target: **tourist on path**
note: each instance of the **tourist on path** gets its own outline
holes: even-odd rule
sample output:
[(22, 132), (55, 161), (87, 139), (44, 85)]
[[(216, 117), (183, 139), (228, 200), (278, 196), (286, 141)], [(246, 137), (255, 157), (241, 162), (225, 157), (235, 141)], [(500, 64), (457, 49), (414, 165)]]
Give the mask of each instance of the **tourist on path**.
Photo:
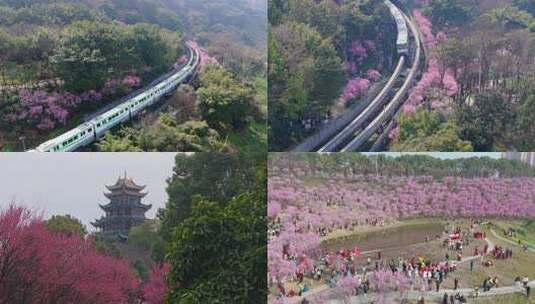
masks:
[(474, 262), (473, 258), (471, 261), (470, 259), (470, 270), (472, 273), (473, 270)]

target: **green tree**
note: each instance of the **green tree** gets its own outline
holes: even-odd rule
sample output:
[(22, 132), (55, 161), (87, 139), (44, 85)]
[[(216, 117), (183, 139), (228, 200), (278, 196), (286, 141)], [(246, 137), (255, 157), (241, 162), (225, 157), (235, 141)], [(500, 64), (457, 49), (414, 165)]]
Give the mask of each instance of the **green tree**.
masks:
[(426, 14), (430, 15), (432, 20), (433, 24), (439, 27), (448, 26), (457, 26), (470, 23), (474, 15), (474, 11), (476, 4), (474, 0), (435, 0), (430, 2), (426, 9), (427, 10)]
[(169, 301), (173, 303), (266, 303), (267, 299), (266, 287), (266, 275), (267, 267), (266, 254), (265, 211), (266, 205), (265, 188), (253, 192), (241, 194), (233, 199), (224, 207), (220, 204), (201, 199), (194, 200), (192, 209), (191, 216), (175, 228), (169, 248), (168, 260), (172, 267), (169, 277), (171, 286), (180, 286), (170, 290)]
[(146, 125), (139, 131), (132, 128), (126, 127), (119, 130), (117, 134), (108, 134), (96, 144), (98, 150), (102, 152), (128, 152), (151, 151), (170, 151), (168, 152), (181, 151), (196, 152), (218, 150), (224, 150), (225, 145), (220, 139), (218, 132), (210, 128), (205, 121), (190, 121), (180, 124), (169, 114), (161, 114), (157, 120), (151, 125)]
[(326, 115), (339, 94), (344, 83), (344, 71), (343, 66), (330, 38), (322, 38), (318, 31), (302, 23), (291, 22), (282, 24), (272, 29), (270, 33), (269, 55), (270, 59), (269, 72), (269, 137), (270, 150), (282, 150), (303, 138), (309, 132), (300, 128), (303, 119), (321, 119)]
[(134, 130), (125, 128), (120, 131), (118, 136), (111, 133), (106, 134), (104, 138), (97, 142), (96, 145), (97, 149), (101, 152), (140, 152), (144, 150), (137, 146), (133, 139), (134, 135)]
[(137, 140), (139, 146), (144, 151), (178, 151), (199, 152), (223, 149), (224, 145), (221, 141), (218, 132), (209, 127), (205, 121), (188, 121), (182, 124), (178, 124), (176, 120), (167, 114), (162, 114), (154, 125), (144, 127), (140, 133)]
[(112, 23), (102, 23), (86, 21), (74, 23), (67, 27), (51, 59), (52, 67), (61, 78), (65, 80), (66, 89), (78, 92), (101, 88), (109, 77), (120, 77), (126, 71), (148, 67), (154, 68), (153, 73), (159, 73), (169, 67), (179, 54), (178, 47), (179, 36), (160, 30), (156, 25), (142, 24), (127, 27)]
[(122, 52), (123, 45), (118, 42), (119, 33), (115, 27), (103, 24), (88, 22), (80, 22), (72, 25), (67, 29), (66, 34), (60, 41), (60, 44), (51, 59), (53, 67), (61, 78), (65, 80), (65, 84), (66, 88), (77, 92), (102, 87), (108, 75), (108, 68), (114, 66), (117, 62), (118, 57)]
[(156, 25), (144, 24), (138, 24), (130, 28), (130, 34), (132, 41), (131, 47), (134, 47), (134, 52), (146, 66), (153, 67), (159, 72), (167, 71), (167, 70), (180, 54), (178, 49), (180, 34), (178, 33), (170, 33), (163, 31)]
[(491, 90), (475, 96), (473, 104), (470, 105), (466, 104), (460, 107), (457, 113), (457, 120), (461, 130), (461, 137), (472, 142), (473, 146), (476, 151), (490, 151), (494, 150), (494, 144), (506, 135), (508, 126), (512, 117), (512, 110), (510, 105), (504, 99), (500, 92)]
[(69, 215), (54, 215), (49, 219), (45, 221), (46, 227), (51, 231), (57, 233), (65, 234), (71, 236), (77, 235), (83, 238), (87, 233), (86, 227), (81, 223), (81, 221), (76, 218)]
[(128, 237), (128, 243), (141, 248), (148, 250), (152, 249), (155, 243), (163, 241), (158, 233), (159, 225), (159, 220), (146, 220), (145, 222), (139, 225), (132, 227), (129, 232)]
[(398, 120), (398, 135), (392, 145), (391, 150), (396, 151), (472, 151), (473, 148), (470, 142), (461, 139), (458, 128), (451, 122), (446, 121), (442, 115), (436, 112), (431, 112), (420, 108), (416, 113), (410, 114), (401, 114)]
[(192, 155), (180, 154), (176, 156), (173, 176), (168, 181), (167, 191), (169, 198), (164, 211), (159, 216), (162, 221), (162, 231), (164, 238), (168, 240), (172, 229), (190, 216), (192, 201), (195, 196), (201, 196), (213, 202), (225, 204), (234, 196), (253, 188), (255, 184), (255, 178), (258, 173), (255, 168), (256, 164), (261, 163), (261, 161), (251, 159), (249, 155), (235, 154), (227, 154), (216, 152), (196, 153)]
[(206, 68), (201, 76), (201, 83), (202, 87), (197, 91), (198, 99), (198, 107), (202, 118), (207, 121), (210, 127), (222, 132), (226, 132), (234, 130), (240, 130), (247, 124), (249, 115), (250, 115), (254, 98), (254, 89), (240, 83), (234, 79), (230, 73), (223, 68), (218, 66), (211, 66)]
[(518, 138), (516, 140), (515, 146), (521, 151), (535, 151), (535, 95), (529, 95), (526, 99), (522, 104), (520, 108), (517, 112), (518, 113), (517, 118), (516, 127), (518, 131), (516, 133)]
[(132, 267), (136, 272), (141, 279), (143, 280), (147, 279), (149, 270), (147, 266), (140, 260), (136, 260), (133, 264), (132, 262)]
[(119, 258), (123, 257), (120, 250), (117, 245), (115, 240), (113, 240), (109, 238), (103, 238), (99, 236), (97, 236), (93, 238), (92, 242), (92, 246), (100, 253), (105, 255), (112, 256)]

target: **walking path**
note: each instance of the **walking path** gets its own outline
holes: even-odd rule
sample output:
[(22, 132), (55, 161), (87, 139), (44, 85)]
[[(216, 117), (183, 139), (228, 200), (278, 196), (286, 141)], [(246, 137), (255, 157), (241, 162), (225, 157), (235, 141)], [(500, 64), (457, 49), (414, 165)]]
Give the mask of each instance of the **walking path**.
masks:
[[(500, 240), (511, 244), (517, 246), (519, 246), (518, 243), (517, 243), (513, 241), (503, 237), (499, 235), (491, 228), (490, 231), (493, 236)], [(535, 252), (535, 249), (531, 247), (528, 246), (528, 251), (533, 252)]]
[[(434, 291), (427, 291), (424, 293), (418, 290), (411, 290), (404, 294), (404, 298), (411, 300), (417, 300), (423, 295), (426, 301), (441, 301), (445, 293), (449, 295), (461, 294), (466, 298), (477, 298), (473, 288), (461, 288), (456, 290), (450, 289), (442, 289), (438, 292)], [(506, 295), (526, 292), (520, 283), (516, 285), (493, 288), (490, 291), (484, 292), (480, 289), (477, 296), (478, 298), (498, 296), (499, 295)], [(370, 293), (351, 297), (350, 302), (352, 304), (361, 304), (374, 303), (378, 295), (377, 293)], [(384, 295), (386, 302), (384, 303), (398, 303), (401, 294), (397, 292), (392, 292)], [(305, 294), (307, 298), (330, 289), (327, 285), (323, 285)], [(289, 303), (297, 304), (301, 302), (304, 297), (297, 297), (289, 300)], [(328, 304), (346, 304), (349, 302), (342, 300), (330, 300)], [(535, 288), (535, 280), (528, 282), (528, 284), (531, 288)]]
[[(475, 298), (476, 296), (473, 288), (468, 288), (456, 289), (458, 290), (448, 289), (443, 289), (438, 292), (434, 291), (428, 291), (424, 293), (417, 290), (412, 290), (405, 294), (405, 298), (412, 300), (417, 300), (423, 295), (426, 301), (440, 302), (443, 298), (444, 294), (452, 295), (461, 294), (466, 298)], [(524, 293), (525, 289), (519, 284), (517, 285), (493, 288), (490, 291), (484, 292), (480, 289), (477, 296), (479, 298), (488, 297), (492, 297), (500, 295), (507, 295), (517, 293)], [(349, 303), (353, 304), (362, 304), (373, 303), (377, 298), (377, 294), (360, 295), (351, 297)], [(384, 295), (385, 303), (398, 303), (400, 294), (396, 292), (392, 292)], [(349, 302), (345, 302), (342, 300), (330, 300), (329, 304), (346, 304)], [(535, 288), (535, 280), (528, 283), (531, 288)]]
[[(473, 288), (462, 288), (457, 290), (449, 289), (442, 289), (438, 292), (434, 291), (427, 291), (424, 293), (418, 290), (410, 290), (403, 296), (410, 300), (416, 300), (423, 295), (427, 301), (441, 301), (445, 293), (450, 294), (461, 294), (468, 298), (475, 298), (476, 296)], [(483, 293), (481, 288), (479, 291), (477, 297), (488, 297), (518, 293), (522, 293), (526, 290), (519, 284), (515, 285), (495, 288)], [(288, 299), (288, 303), (293, 304), (299, 304), (302, 300), (329, 290), (331, 288), (326, 284), (324, 284), (307, 292), (306, 292), (304, 296)], [(351, 297), (350, 302), (351, 304), (356, 303), (361, 304), (374, 303), (378, 295), (377, 293), (370, 293)], [(386, 303), (396, 303), (400, 296), (399, 292), (392, 292), (384, 295)], [(464, 263), (473, 260), (482, 258), (482, 256), (468, 256), (457, 262), (457, 264)], [(497, 238), (506, 242), (517, 245), (515, 242), (508, 240), (497, 235), (495, 231), (491, 229), (492, 235)], [(484, 238), (487, 244), (490, 252), (495, 247), (494, 243), (488, 238)], [(346, 304), (349, 302), (341, 300), (332, 300), (327, 303), (334, 304)], [(379, 251), (378, 250), (363, 251), (362, 254), (367, 254)], [(535, 280), (528, 282), (529, 287), (535, 287)], [(529, 250), (535, 252), (534, 248), (529, 248)]]

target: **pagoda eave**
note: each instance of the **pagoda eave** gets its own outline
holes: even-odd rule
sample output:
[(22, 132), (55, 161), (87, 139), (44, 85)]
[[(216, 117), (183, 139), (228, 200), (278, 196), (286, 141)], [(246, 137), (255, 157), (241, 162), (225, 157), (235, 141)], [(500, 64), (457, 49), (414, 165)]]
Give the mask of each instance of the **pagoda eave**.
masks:
[(129, 192), (127, 191), (123, 192), (112, 192), (110, 193), (104, 192), (103, 195), (110, 199), (113, 197), (123, 195), (121, 194), (126, 194), (142, 198), (146, 196), (147, 194), (148, 193), (136, 192)]

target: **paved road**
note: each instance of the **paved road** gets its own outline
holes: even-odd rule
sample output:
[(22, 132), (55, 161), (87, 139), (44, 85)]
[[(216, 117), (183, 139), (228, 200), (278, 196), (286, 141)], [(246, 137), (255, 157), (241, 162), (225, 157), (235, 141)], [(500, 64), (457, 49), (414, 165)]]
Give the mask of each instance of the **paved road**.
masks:
[[(443, 289), (438, 292), (434, 291), (428, 291), (423, 293), (419, 290), (411, 290), (404, 294), (404, 298), (411, 300), (417, 300), (422, 296), (424, 296), (426, 301), (432, 301), (437, 302), (441, 301), (445, 293), (449, 295), (459, 293), (463, 295), (467, 298), (475, 298), (474, 288), (468, 288), (456, 289), (458, 290), (448, 289)], [(479, 298), (518, 293), (524, 293), (525, 289), (519, 284), (519, 285), (508, 286), (490, 289), (490, 291), (484, 292), (483, 293), (481, 288), (478, 293)], [(330, 300), (328, 304), (370, 304), (375, 302), (378, 294), (374, 293), (370, 294), (365, 294), (351, 297), (350, 301), (338, 300)], [(396, 292), (391, 292), (384, 295), (385, 303), (399, 303), (400, 294)], [(307, 293), (305, 297), (310, 297), (316, 294), (320, 293), (330, 288), (326, 285), (322, 285), (321, 287), (317, 288), (312, 291)], [(297, 297), (288, 301), (290, 303), (298, 304), (303, 298), (301, 297)], [(535, 280), (528, 283), (531, 288), (535, 288)]]
[[(418, 290), (411, 290), (406, 294), (406, 298), (410, 300), (416, 300), (423, 295), (426, 301), (440, 302), (446, 292), (448, 295), (460, 293), (467, 298), (475, 298), (474, 290), (469, 288), (464, 288), (455, 290), (451, 289), (443, 289), (439, 292), (429, 291), (424, 294)], [(520, 285), (515, 285), (513, 286), (509, 286), (494, 288), (486, 292), (479, 291), (478, 296), (479, 298), (488, 297), (492, 297), (500, 295), (505, 295), (517, 293), (524, 293), (525, 289)], [(329, 301), (329, 304), (345, 304), (349, 303), (354, 304), (365, 304), (372, 303), (376, 299), (376, 295), (359, 295), (351, 298), (349, 302), (341, 300), (333, 300)], [(399, 293), (393, 293), (385, 294), (385, 303), (399, 303)], [(535, 281), (531, 281), (528, 285), (533, 288), (535, 287)]]

